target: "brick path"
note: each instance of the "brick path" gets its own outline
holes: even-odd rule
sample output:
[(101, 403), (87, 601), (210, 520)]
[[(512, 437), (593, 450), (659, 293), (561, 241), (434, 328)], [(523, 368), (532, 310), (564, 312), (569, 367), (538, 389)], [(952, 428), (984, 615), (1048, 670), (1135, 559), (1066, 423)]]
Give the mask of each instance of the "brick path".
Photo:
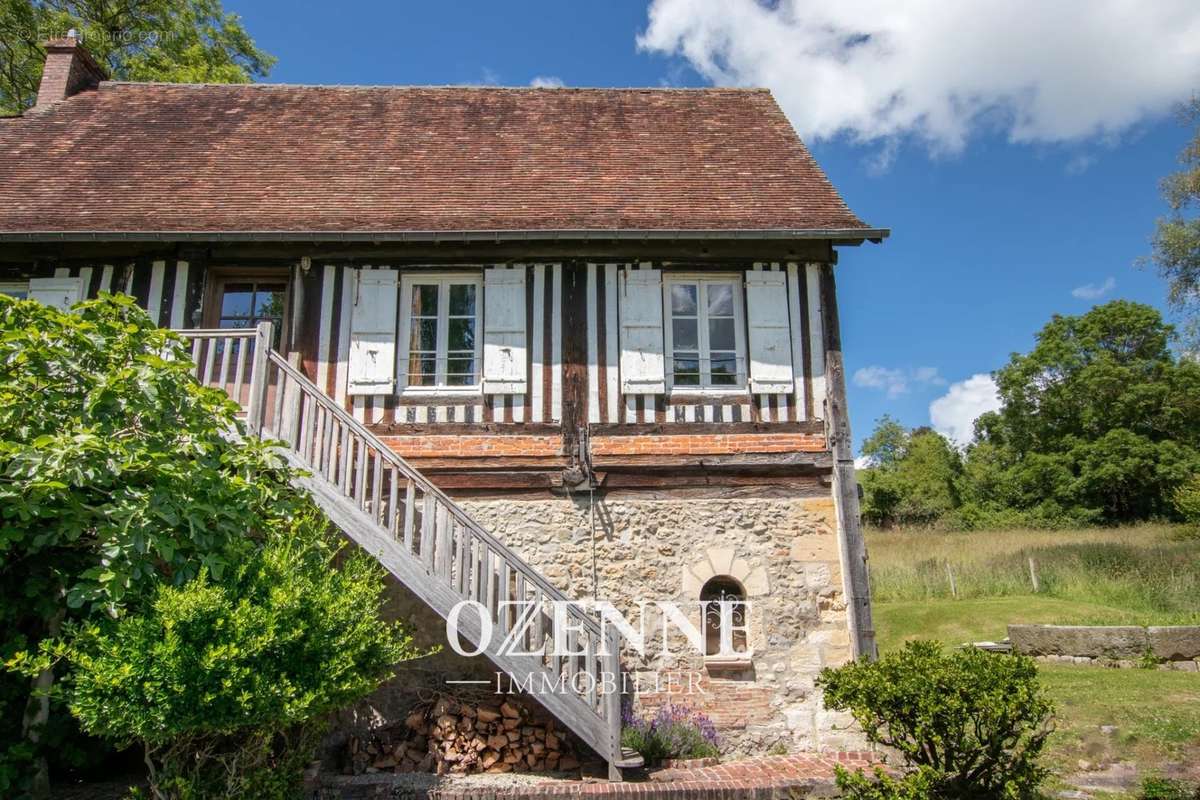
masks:
[(594, 800), (625, 798), (680, 800), (790, 800), (805, 797), (833, 797), (834, 766), (840, 764), (851, 769), (869, 766), (875, 762), (870, 753), (844, 752), (824, 755), (797, 755), (764, 757), (693, 769), (677, 768), (650, 772), (648, 781), (627, 781), (620, 783), (568, 781), (517, 787), (483, 787), (434, 789), (428, 796), (437, 800), (483, 800), (487, 798), (503, 798), (507, 800), (538, 800), (549, 797), (584, 797)]

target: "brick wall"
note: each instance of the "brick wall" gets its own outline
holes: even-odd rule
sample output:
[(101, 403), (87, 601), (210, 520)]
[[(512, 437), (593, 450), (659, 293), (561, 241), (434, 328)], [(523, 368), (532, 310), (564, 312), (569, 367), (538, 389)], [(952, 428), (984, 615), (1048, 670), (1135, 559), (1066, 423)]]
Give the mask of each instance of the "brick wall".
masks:
[(707, 455), (753, 453), (818, 452), (826, 449), (825, 438), (820, 435), (800, 433), (753, 433), (749, 434), (659, 435), (640, 435), (595, 437), (591, 441), (593, 456), (644, 455)]
[(560, 454), (562, 445), (561, 437), (556, 435), (404, 435), (382, 437), (383, 441), (399, 455), (406, 458), (475, 458), (523, 456), (556, 456)]

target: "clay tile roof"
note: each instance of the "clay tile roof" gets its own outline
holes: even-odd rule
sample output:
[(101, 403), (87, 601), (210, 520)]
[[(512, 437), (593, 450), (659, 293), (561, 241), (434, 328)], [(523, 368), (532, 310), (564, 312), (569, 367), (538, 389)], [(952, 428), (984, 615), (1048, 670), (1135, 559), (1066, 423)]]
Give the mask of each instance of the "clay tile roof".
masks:
[(846, 206), (766, 90), (545, 89), (146, 84), (106, 82), (47, 109), (0, 122), (0, 234), (42, 232), (222, 232), (662, 231), (869, 230)]

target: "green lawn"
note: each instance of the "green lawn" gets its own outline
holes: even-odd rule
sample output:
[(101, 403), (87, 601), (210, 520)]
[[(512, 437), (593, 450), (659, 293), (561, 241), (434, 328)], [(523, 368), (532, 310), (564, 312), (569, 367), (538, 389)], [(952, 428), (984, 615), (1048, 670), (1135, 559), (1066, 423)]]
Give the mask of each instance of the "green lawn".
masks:
[[(1008, 623), (1083, 624), (1176, 624), (1200, 620), (1200, 541), (1182, 539), (1179, 530), (1160, 525), (1136, 528), (1053, 532), (1010, 531), (982, 533), (868, 532), (875, 600), (873, 609), (879, 646), (885, 652), (912, 638), (933, 638), (955, 647), (963, 642), (1004, 639)], [(1041, 665), (1042, 681), (1058, 708), (1048, 758), (1063, 775), (1079, 770), (1080, 760), (1095, 763), (1130, 761), (1149, 773), (1167, 764), (1200, 763), (1200, 674), (1157, 670), (1120, 670), (1089, 666)], [(1024, 571), (1031, 556), (1044, 577), (1041, 593), (1033, 594)], [(951, 598), (945, 571), (948, 562), (957, 577), (960, 599)]]

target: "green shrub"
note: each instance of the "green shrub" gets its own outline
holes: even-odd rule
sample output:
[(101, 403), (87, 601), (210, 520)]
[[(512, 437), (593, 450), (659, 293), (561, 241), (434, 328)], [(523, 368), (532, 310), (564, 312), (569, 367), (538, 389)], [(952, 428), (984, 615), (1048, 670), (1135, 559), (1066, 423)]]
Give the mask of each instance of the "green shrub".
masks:
[(1196, 525), (1200, 525), (1200, 473), (1193, 476), (1186, 482), (1177, 488), (1173, 494), (1172, 499), (1175, 510), (1186, 522)]
[(850, 712), (871, 742), (895, 749), (915, 771), (898, 780), (847, 774), (840, 779), (849, 798), (978, 798), (982, 800), (1022, 800), (1037, 797), (1037, 788), (1048, 772), (1037, 763), (1050, 729), (1052, 706), (1039, 685), (1034, 661), (1026, 657), (997, 655), (971, 649), (946, 653), (937, 642), (912, 642), (874, 662), (858, 662), (822, 671), (819, 681), (827, 708)]
[(898, 777), (891, 776), (881, 768), (875, 768), (873, 776), (868, 776), (861, 770), (852, 772), (838, 766), (836, 777), (837, 786), (846, 800), (928, 800), (935, 796), (936, 772), (928, 767), (920, 767)]
[(391, 674), (394, 664), (415, 652), (404, 630), (379, 620), (382, 569), (361, 552), (350, 553), (336, 566), (337, 546), (320, 515), (307, 512), (290, 527), (270, 535), (265, 546), (217, 581), (205, 573), (181, 586), (161, 585), (148, 608), (110, 623), (81, 628), (61, 651), (73, 668), (74, 679), (67, 692), (71, 708), (87, 732), (123, 744), (141, 744), (150, 772), (156, 797), (195, 800), (202, 798), (283, 798), (295, 795), (305, 764), (313, 758), (319, 720), (330, 711), (364, 696)]
[[(193, 377), (189, 350), (178, 336), (161, 329), (126, 295), (105, 295), (64, 312), (34, 301), (18, 301), (0, 294), (0, 664), (24, 671), (43, 643), (56, 637), (61, 626), (86, 626), (143, 609), (163, 582), (181, 586), (204, 571), (217, 578), (255, 550), (272, 528), (293, 517), (303, 504), (280, 457), (259, 441), (239, 441), (227, 434), (236, 426), (237, 407), (220, 391), (199, 386)], [(71, 719), (56, 697), (30, 693), (30, 675), (9, 672), (0, 681), (0, 717), (18, 722), (0, 727), (0, 796), (17, 796), (26, 791), (47, 793), (49, 768), (79, 765), (90, 744), (71, 732)], [(61, 666), (38, 676), (45, 685), (66, 677)], [(33, 722), (25, 732), (19, 721), (28, 713)]]
[(1140, 792), (1138, 796), (1139, 800), (1200, 800), (1200, 785), (1194, 785), (1183, 781), (1152, 776), (1143, 779)]

